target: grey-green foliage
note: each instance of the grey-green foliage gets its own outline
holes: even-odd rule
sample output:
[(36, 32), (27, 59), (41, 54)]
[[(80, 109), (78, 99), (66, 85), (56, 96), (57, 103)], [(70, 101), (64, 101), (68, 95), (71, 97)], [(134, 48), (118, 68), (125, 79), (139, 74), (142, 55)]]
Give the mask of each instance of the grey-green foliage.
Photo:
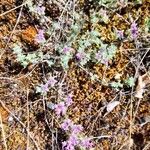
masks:
[(109, 20), (109, 16), (107, 15), (105, 10), (102, 9), (97, 12), (93, 12), (91, 15), (91, 21), (93, 25), (95, 25), (99, 22), (105, 22), (103, 23), (107, 24)]
[(117, 82), (111, 82), (111, 87), (118, 89), (118, 88), (122, 88), (123, 87), (123, 83), (122, 85), (119, 81)]
[(107, 57), (108, 59), (112, 59), (115, 55), (117, 50), (117, 47), (115, 45), (111, 44), (107, 49)]
[(35, 53), (24, 54), (20, 44), (14, 44), (12, 49), (14, 54), (16, 54), (17, 58), (17, 61), (20, 62), (23, 67), (26, 67), (29, 63), (33, 63), (34, 64), (38, 62), (43, 56), (43, 53), (39, 52)]
[[(59, 45), (58, 49), (57, 47), (57, 50), (60, 54), (60, 63), (61, 65), (64, 69), (65, 70), (69, 68), (69, 63), (68, 65), (69, 61), (73, 58), (72, 48), (70, 46), (64, 45), (66, 46), (62, 45)], [(66, 51), (63, 49), (68, 49)]]
[(100, 5), (104, 5), (110, 8), (112, 7), (116, 7), (117, 6), (116, 3), (117, 5), (117, 0), (97, 0), (99, 4)]
[(100, 49), (96, 55), (96, 59), (99, 60), (97, 61), (103, 64), (107, 65), (109, 60), (111, 60), (115, 55), (117, 51), (117, 47), (113, 44), (110, 45), (101, 43), (101, 45)]
[(80, 64), (83, 65), (81, 66), (86, 65), (87, 62), (91, 60), (92, 60), (92, 55), (94, 52), (95, 51), (92, 46), (94, 46), (94, 45), (99, 47), (99, 46), (101, 42), (100, 37), (100, 33), (96, 30), (91, 30), (93, 31), (88, 32), (90, 31), (85, 32), (85, 34), (83, 34), (77, 42), (76, 44), (79, 46), (77, 47), (78, 53), (81, 53), (85, 56), (80, 60)]
[(65, 70), (69, 68), (68, 64), (70, 59), (72, 58), (72, 55), (68, 53), (66, 55), (62, 55), (61, 58), (61, 64), (62, 66)]
[[(79, 36), (78, 37), (74, 43), (75, 43), (77, 51), (77, 53), (81, 53), (85, 56), (80, 60), (80, 63), (82, 66), (87, 64), (88, 61), (94, 61), (93, 56), (97, 51), (99, 49), (104, 47), (102, 46), (105, 46), (101, 40), (100, 33), (97, 29), (96, 31), (96, 27), (95, 25), (104, 17), (98, 14), (100, 13), (93, 13), (92, 17), (91, 15), (91, 20), (93, 25), (92, 25), (93, 27), (91, 31), (88, 31), (88, 30), (84, 32)], [(103, 54), (103, 58), (107, 61), (113, 58), (116, 53), (117, 47), (115, 45), (111, 44), (112, 45), (106, 45), (106, 49)], [(79, 32), (79, 28), (81, 28), (81, 26), (76, 23), (73, 27), (73, 34)], [(108, 18), (104, 18), (104, 20), (102, 21), (107, 22), (108, 20)], [(81, 15), (77, 15), (79, 19), (80, 18), (81, 19), (79, 16)], [(106, 17), (107, 17), (107, 15), (103, 15)]]
[(34, 12), (35, 11), (35, 7), (32, 0), (26, 0), (26, 4), (29, 9), (30, 12)]
[(125, 80), (125, 82), (129, 87), (133, 87), (135, 84), (135, 79), (133, 77), (129, 77), (129, 78)]

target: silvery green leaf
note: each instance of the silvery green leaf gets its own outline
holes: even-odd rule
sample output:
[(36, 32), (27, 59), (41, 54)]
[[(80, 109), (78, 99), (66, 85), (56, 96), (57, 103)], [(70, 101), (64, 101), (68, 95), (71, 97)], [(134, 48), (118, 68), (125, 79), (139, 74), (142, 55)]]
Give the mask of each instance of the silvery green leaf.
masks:
[(57, 22), (55, 22), (54, 21), (53, 26), (56, 30), (60, 29), (60, 24)]
[(41, 58), (43, 58), (43, 53), (42, 52), (38, 52), (37, 56)]
[(101, 49), (106, 50), (108, 45), (109, 44), (103, 44), (101, 41)]
[(15, 43), (13, 48), (12, 48), (15, 54), (18, 54), (22, 52), (22, 48), (18, 45), (16, 44)]
[(75, 11), (73, 15), (76, 20), (79, 20), (80, 19), (80, 15), (77, 13)]
[(63, 68), (67, 69), (69, 67), (68, 64), (70, 57), (69, 55), (65, 55), (61, 57), (61, 63), (63, 67)]
[(51, 102), (47, 102), (47, 107), (51, 109), (52, 111), (55, 107), (55, 104)]
[(21, 65), (25, 67), (24, 68), (28, 65), (28, 62), (27, 61), (23, 61), (22, 60)]
[(79, 43), (80, 47), (84, 47), (85, 41), (84, 40), (80, 40)]
[(51, 67), (54, 63), (52, 60), (47, 60), (48, 66)]
[(91, 46), (91, 44), (89, 40), (86, 40), (84, 44), (86, 47)]
[(111, 112), (116, 106), (120, 104), (120, 102), (118, 101), (112, 101), (114, 102), (110, 102), (107, 106), (106, 108), (107, 112)]
[(39, 86), (37, 86), (36, 89), (36, 93), (42, 93), (43, 91), (41, 87)]
[(29, 7), (33, 6), (33, 4), (32, 0), (26, 0), (26, 5)]
[(125, 82), (128, 86), (133, 87), (135, 84), (135, 79), (133, 77), (129, 77)]
[(73, 24), (75, 25), (72, 25), (72, 29), (74, 32), (78, 32), (79, 30), (79, 28), (77, 24)]
[(100, 38), (95, 38), (94, 42), (95, 40), (95, 44), (99, 45), (100, 43), (101, 45), (101, 41)]
[(112, 87), (117, 88), (122, 88), (123, 86), (124, 85), (119, 82), (112, 82), (111, 85)]
[(21, 62), (25, 60), (26, 58), (26, 56), (22, 54), (18, 54), (17, 57), (17, 61)]
[(35, 57), (36, 59), (36, 54), (34, 53), (32, 54), (28, 54), (26, 57), (27, 60), (31, 62), (34, 61)]
[(80, 46), (78, 49), (78, 52), (84, 52), (84, 48)]
[(92, 31), (90, 32), (92, 33), (90, 33), (92, 37), (99, 36), (100, 36), (100, 33), (98, 31), (94, 30)]
[(107, 48), (108, 52), (108, 58), (111, 59), (115, 56), (117, 48), (116, 46), (112, 44), (112, 45)]
[(99, 21), (99, 17), (98, 19), (95, 15), (91, 20), (92, 23), (97, 23)]
[(107, 24), (109, 20), (109, 17), (106, 15), (105, 14), (102, 18), (103, 22)]

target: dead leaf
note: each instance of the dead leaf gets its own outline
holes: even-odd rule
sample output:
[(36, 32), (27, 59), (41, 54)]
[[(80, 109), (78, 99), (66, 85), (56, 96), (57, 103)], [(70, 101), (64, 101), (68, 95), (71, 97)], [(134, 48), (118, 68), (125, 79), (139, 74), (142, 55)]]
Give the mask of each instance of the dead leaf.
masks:
[(143, 98), (144, 89), (146, 85), (150, 83), (150, 80), (149, 73), (147, 73), (141, 76), (139, 76), (138, 80), (138, 84), (137, 84), (135, 97), (139, 98)]
[(111, 112), (116, 106), (120, 104), (120, 102), (118, 101), (112, 101), (114, 102), (110, 102), (107, 106), (106, 110), (108, 111), (106, 112)]

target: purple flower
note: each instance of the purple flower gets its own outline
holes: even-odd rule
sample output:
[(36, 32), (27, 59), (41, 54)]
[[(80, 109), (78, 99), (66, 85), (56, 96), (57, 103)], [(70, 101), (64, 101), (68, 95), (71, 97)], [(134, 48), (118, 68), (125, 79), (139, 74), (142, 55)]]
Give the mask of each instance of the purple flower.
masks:
[(123, 31), (121, 30), (117, 30), (117, 36), (120, 40), (124, 38)]
[(69, 144), (67, 142), (63, 144), (62, 149), (65, 150), (75, 150), (75, 147), (74, 146)]
[(45, 42), (44, 31), (43, 30), (39, 30), (37, 36), (36, 34), (35, 40), (37, 43), (41, 43)]
[(61, 102), (55, 105), (55, 113), (58, 115), (62, 115), (60, 114), (64, 115), (66, 113), (67, 109), (67, 107), (66, 107), (64, 102)]
[(69, 127), (72, 126), (72, 121), (69, 119), (68, 119), (64, 120), (65, 121), (61, 124), (61, 128), (66, 131), (69, 130)]
[(54, 86), (57, 81), (57, 79), (56, 81), (54, 77), (50, 77), (47, 83), (52, 87)]
[(71, 144), (71, 141), (69, 142), (70, 141), (66, 141), (62, 142), (62, 149), (65, 150), (75, 150), (75, 148), (72, 142)]
[(136, 39), (138, 35), (138, 30), (137, 25), (134, 21), (131, 25), (131, 26), (130, 30), (132, 39)]
[(80, 125), (72, 125), (71, 129), (72, 127), (72, 132), (73, 134), (77, 134), (82, 131), (83, 131), (83, 127)]
[(83, 139), (80, 144), (82, 147), (89, 149), (93, 147), (93, 143), (89, 140), (91, 139)]
[(45, 7), (43, 6), (37, 6), (36, 10), (39, 15), (45, 15)]
[(85, 55), (84, 53), (80, 52), (76, 54), (76, 58), (79, 60), (83, 59)]
[(68, 140), (69, 145), (75, 146), (79, 144), (79, 141), (77, 136), (75, 135), (71, 135)]
[(65, 102), (67, 107), (71, 105), (73, 103), (72, 98), (72, 94), (69, 94), (66, 99)]

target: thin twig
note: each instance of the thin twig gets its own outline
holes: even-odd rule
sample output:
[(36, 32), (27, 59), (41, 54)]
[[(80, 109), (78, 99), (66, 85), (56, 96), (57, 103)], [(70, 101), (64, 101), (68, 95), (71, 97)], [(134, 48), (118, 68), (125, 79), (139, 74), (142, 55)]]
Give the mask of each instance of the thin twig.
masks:
[(2, 131), (2, 135), (5, 148), (5, 150), (7, 150), (6, 138), (4, 129), (2, 119), (1, 112), (0, 115), (0, 126)]
[(15, 10), (25, 5), (27, 3), (24, 3), (16, 7), (5, 12), (1, 14), (0, 13), (0, 17), (1, 17), (13, 11), (14, 10)]

